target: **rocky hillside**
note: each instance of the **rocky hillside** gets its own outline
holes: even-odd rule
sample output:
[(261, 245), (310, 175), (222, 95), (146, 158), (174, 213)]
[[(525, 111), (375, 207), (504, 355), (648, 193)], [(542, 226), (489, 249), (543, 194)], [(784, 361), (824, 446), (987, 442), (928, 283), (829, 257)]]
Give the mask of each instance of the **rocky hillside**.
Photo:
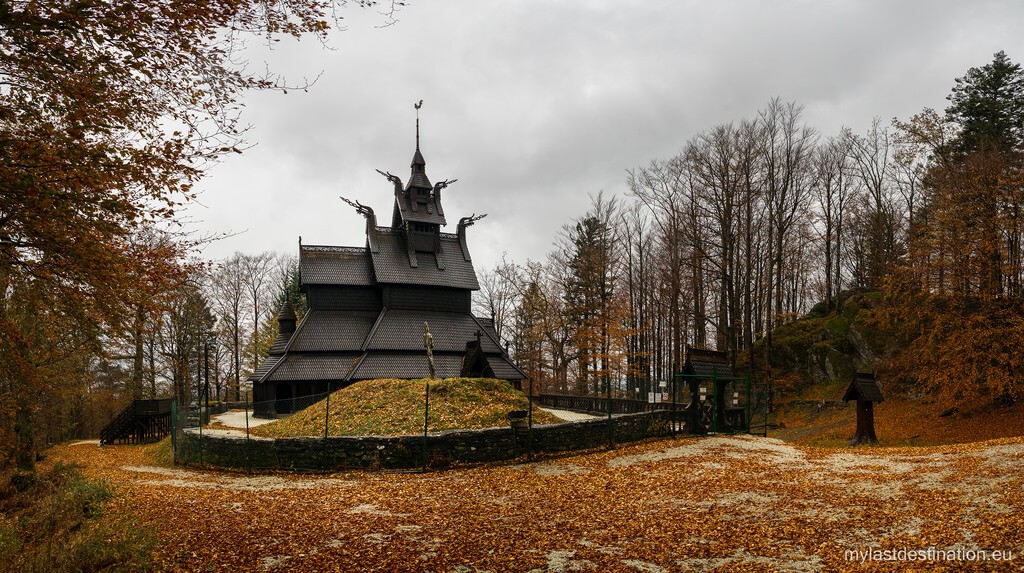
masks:
[[(825, 386), (830, 388), (848, 383), (854, 371), (873, 371), (880, 366), (886, 352), (887, 335), (873, 324), (873, 310), (879, 306), (881, 295), (876, 292), (857, 293), (847, 292), (839, 297), (835, 310), (827, 311), (825, 303), (818, 304), (807, 315), (774, 331), (772, 349), (773, 376), (779, 383), (777, 388), (785, 394), (800, 394), (815, 386)], [(767, 349), (763, 339), (758, 345), (761, 356)]]
[[(894, 363), (907, 362), (905, 341), (901, 346), (898, 335), (879, 325), (882, 312), (881, 294), (874, 292), (848, 292), (841, 296), (835, 310), (827, 311), (824, 303), (818, 305), (807, 315), (773, 331), (772, 359), (776, 409), (771, 417), (774, 428), (770, 435), (787, 440), (829, 446), (844, 445), (854, 432), (855, 408), (841, 399), (855, 371), (876, 372), (886, 400), (875, 408), (876, 428), (880, 442), (885, 445), (924, 445), (957, 443), (1024, 435), (1024, 403), (999, 403), (983, 392), (963, 396), (958, 400), (928, 392), (895, 370)], [(763, 339), (757, 346), (762, 364), (766, 347)]]

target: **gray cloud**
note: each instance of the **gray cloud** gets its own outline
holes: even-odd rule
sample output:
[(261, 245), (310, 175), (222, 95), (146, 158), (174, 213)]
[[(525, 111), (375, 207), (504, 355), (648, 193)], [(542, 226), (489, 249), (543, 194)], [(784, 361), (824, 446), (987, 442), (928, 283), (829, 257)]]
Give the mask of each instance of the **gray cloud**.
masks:
[(491, 215), (473, 228), (471, 245), (478, 268), (490, 267), (506, 251), (516, 260), (543, 258), (561, 226), (586, 211), (589, 193), (626, 194), (626, 170), (675, 155), (692, 135), (721, 123), (751, 118), (774, 96), (805, 105), (805, 119), (827, 136), (845, 126), (864, 132), (873, 118), (907, 117), (925, 107), (943, 108), (954, 79), (1003, 49), (1017, 62), (1024, 61), (1024, 41), (1013, 24), (1024, 20), (1024, 4), (1013, 1), (836, 1), (614, 2), (468, 1), (431, 2), (412, 0), (396, 25), (380, 29), (383, 18), (372, 10), (347, 10), (347, 30), (333, 35), (329, 51), (314, 40), (283, 41), (270, 50), (254, 44), (248, 54), (255, 70), (264, 62), (293, 81), (321, 76), (309, 92), (249, 94), (244, 114), (256, 146), (216, 167), (202, 183), (202, 204), (189, 211), (203, 232), (247, 231), (206, 247), (205, 256), (218, 259), (236, 250), (295, 252), (299, 235), (307, 243), (361, 245), (363, 221), (336, 197), (342, 194), (373, 206), (382, 220), (390, 220), (391, 186), (373, 171), (379, 167), (406, 178), (414, 144), (414, 102), (422, 98), (422, 147), (431, 179), (459, 178), (444, 197), (448, 219), (485, 211)]

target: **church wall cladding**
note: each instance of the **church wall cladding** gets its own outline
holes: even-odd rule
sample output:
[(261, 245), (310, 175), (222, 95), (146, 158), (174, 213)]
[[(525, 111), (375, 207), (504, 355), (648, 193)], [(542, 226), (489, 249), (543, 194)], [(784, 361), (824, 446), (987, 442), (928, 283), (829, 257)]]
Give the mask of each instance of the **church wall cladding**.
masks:
[[(251, 438), (205, 434), (189, 429), (183, 434), (181, 461), (187, 465), (205, 464), (224, 468), (325, 472), (353, 469), (411, 469), (423, 466), (424, 435), (344, 437)], [(479, 430), (456, 430), (427, 434), (427, 467), (442, 469), (453, 463), (481, 463), (516, 459), (531, 450), (535, 453), (555, 453), (605, 447), (608, 442), (608, 419), (602, 419), (538, 426), (529, 429), (495, 428)], [(654, 411), (612, 418), (614, 442), (624, 443), (671, 435), (669, 411)]]
[(384, 306), (395, 309), (416, 309), (427, 308), (433, 310), (448, 312), (468, 312), (471, 306), (471, 291), (454, 289), (438, 288), (427, 288), (421, 287), (413, 288), (397, 285), (387, 287), (383, 289)]
[(321, 308), (331, 310), (380, 311), (384, 306), (380, 290), (367, 287), (356, 287), (334, 286), (331, 287), (307, 287), (306, 295), (309, 308)]

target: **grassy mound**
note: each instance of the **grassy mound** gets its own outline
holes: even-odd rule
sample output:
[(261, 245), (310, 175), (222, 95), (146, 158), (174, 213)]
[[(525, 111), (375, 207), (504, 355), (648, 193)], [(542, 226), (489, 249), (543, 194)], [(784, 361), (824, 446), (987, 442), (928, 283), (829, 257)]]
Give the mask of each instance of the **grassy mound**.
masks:
[[(477, 429), (508, 426), (507, 414), (513, 410), (528, 410), (528, 398), (504, 380), (452, 378), (441, 380), (413, 380), (385, 379), (361, 381), (333, 393), (330, 398), (328, 432), (330, 436), (361, 435), (401, 435), (422, 433), (424, 428), (424, 400), (426, 383), (430, 381), (430, 406), (428, 432), (456, 429)], [(250, 429), (251, 434), (269, 437), (319, 436), (324, 435), (326, 403), (325, 399), (287, 418)], [(561, 420), (534, 407), (533, 418), (535, 424), (557, 423)]]
[(172, 441), (169, 435), (158, 442), (145, 446), (143, 451), (152, 464), (165, 467), (174, 467), (174, 454), (172, 448)]

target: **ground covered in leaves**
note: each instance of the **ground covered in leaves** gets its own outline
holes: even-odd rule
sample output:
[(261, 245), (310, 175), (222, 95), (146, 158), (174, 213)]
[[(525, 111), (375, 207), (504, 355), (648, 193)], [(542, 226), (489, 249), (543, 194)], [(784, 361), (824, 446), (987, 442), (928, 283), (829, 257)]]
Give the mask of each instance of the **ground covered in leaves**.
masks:
[[(896, 397), (874, 405), (875, 432), (883, 446), (925, 446), (972, 442), (1024, 435), (1024, 403), (1007, 406), (993, 406), (989, 400), (978, 399), (974, 404), (964, 400), (955, 408), (941, 401), (909, 400)], [(775, 418), (786, 427), (772, 433), (788, 442), (817, 446), (845, 446), (854, 434), (856, 425), (855, 402), (829, 404), (822, 409), (805, 403), (797, 408), (784, 404)]]
[[(81, 462), (89, 475), (109, 480), (117, 489), (110, 510), (134, 516), (159, 532), (154, 567), (164, 571), (429, 571), (545, 571), (997, 571), (1020, 570), (1024, 564), (1024, 437), (937, 447), (833, 449), (791, 445), (772, 438), (743, 436), (669, 439), (624, 446), (615, 450), (511, 465), (482, 466), (424, 474), (357, 473), (316, 476), (234, 474), (159, 466), (137, 446), (63, 445), (52, 451), (49, 459)], [(847, 551), (872, 551), (915, 552), (915, 560), (862, 563)], [(977, 551), (1012, 552), (1012, 561), (967, 561)]]
[[(440, 380), (413, 380), (385, 379), (361, 381), (332, 393), (330, 397), (328, 431), (333, 436), (396, 435), (418, 434), (423, 432), (426, 406), (426, 384), (430, 383), (429, 431), (507, 427), (509, 411), (529, 409), (528, 398), (506, 381), (494, 379), (451, 378)], [(250, 430), (255, 435), (270, 437), (319, 436), (324, 435), (327, 400), (322, 400), (291, 416)], [(532, 418), (535, 424), (559, 423), (561, 420), (535, 407)]]

